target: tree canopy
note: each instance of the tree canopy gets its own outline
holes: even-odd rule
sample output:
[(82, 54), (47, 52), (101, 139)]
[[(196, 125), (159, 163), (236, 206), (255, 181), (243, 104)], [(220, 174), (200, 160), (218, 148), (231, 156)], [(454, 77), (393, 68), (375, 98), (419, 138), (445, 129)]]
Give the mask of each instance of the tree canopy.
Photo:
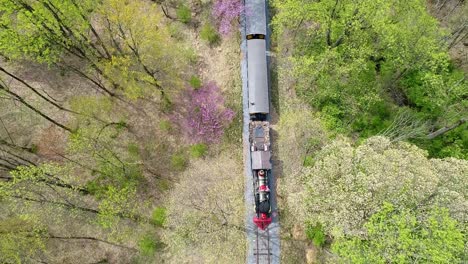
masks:
[(311, 167), (304, 169), (303, 180), (306, 185), (304, 196), (306, 214), (311, 222), (317, 222), (322, 223), (326, 231), (334, 237), (340, 237), (344, 235), (359, 235), (364, 233), (363, 226), (379, 209), (384, 202), (390, 203), (398, 210), (409, 209), (413, 210), (438, 206), (448, 208), (451, 216), (462, 222), (467, 211), (466, 198), (468, 187), (468, 181), (466, 177), (468, 170), (468, 161), (450, 158), (446, 159), (427, 159), (427, 152), (407, 143), (392, 143), (389, 139), (382, 137), (372, 137), (360, 146), (355, 147), (343, 140), (338, 140), (325, 147), (317, 154)]
[[(297, 81), (295, 87), (297, 94), (321, 112), (323, 118), (328, 128), (340, 132), (359, 132), (363, 138), (376, 134), (388, 126), (400, 107), (408, 107), (413, 110), (415, 116), (429, 120), (434, 127), (440, 127), (463, 118), (466, 111), (467, 82), (462, 71), (454, 67), (449, 56), (445, 40), (447, 33), (440, 27), (438, 21), (427, 12), (426, 1), (418, 0), (405, 1), (393, 0), (389, 1), (379, 0), (341, 1), (337, 0), (309, 1), (288, 0), (273, 2), (278, 11), (272, 23), (279, 37), (288, 37), (293, 44), (291, 59), (293, 63), (292, 73)], [(457, 138), (463, 137), (457, 132)]]
[(458, 222), (451, 218), (446, 210), (439, 208), (432, 208), (424, 214), (406, 209), (399, 212), (391, 203), (384, 203), (378, 212), (374, 214), (364, 226), (366, 230), (366, 234), (365, 238), (355, 237), (337, 240), (333, 245), (333, 251), (340, 255), (339, 263), (432, 263), (461, 263), (463, 260), (464, 242), (464, 236), (463, 232), (460, 228)]

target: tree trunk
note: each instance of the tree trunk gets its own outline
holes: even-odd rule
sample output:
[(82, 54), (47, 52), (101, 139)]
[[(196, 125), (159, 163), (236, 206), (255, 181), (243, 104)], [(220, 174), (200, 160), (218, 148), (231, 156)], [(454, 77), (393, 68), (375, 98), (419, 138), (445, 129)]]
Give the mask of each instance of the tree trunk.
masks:
[(31, 105), (27, 102), (21, 97), (17, 94), (11, 91), (4, 86), (0, 84), (0, 89), (11, 95), (28, 108), (32, 110), (50, 122), (59, 127), (71, 133), (72, 131), (73, 133), (72, 129), (62, 124), (51, 118), (42, 112)]
[(170, 16), (168, 11), (164, 4), (162, 3), (160, 6), (162, 10), (164, 15), (168, 18), (172, 20), (173, 20), (175, 19), (171, 16)]
[(72, 209), (77, 209), (81, 211), (93, 213), (98, 215), (99, 211), (94, 209), (78, 206), (73, 204), (60, 202), (56, 201), (45, 200), (41, 200), (33, 198), (23, 196), (19, 195), (12, 195), (11, 197), (18, 199), (24, 200), (32, 202), (41, 203), (46, 203), (64, 207)]
[(440, 129), (427, 135), (428, 140), (429, 139), (433, 139), (450, 131), (464, 124), (467, 120), (467, 118), (462, 118), (457, 122), (451, 125), (452, 126), (447, 126)]
[(36, 94), (37, 95), (43, 99), (57, 108), (64, 111), (75, 114), (80, 114), (72, 110), (65, 108), (60, 105), (59, 105), (53, 101), (42, 94), (24, 80), (9, 72), (7, 70), (0, 66), (0, 71), (4, 72), (7, 75), (21, 83)]
[(97, 242), (99, 242), (114, 246), (123, 248), (134, 251), (137, 251), (137, 249), (127, 246), (118, 244), (108, 241), (93, 237), (85, 236), (57, 236), (49, 234), (50, 235), (45, 238), (53, 239), (70, 240), (89, 240)]

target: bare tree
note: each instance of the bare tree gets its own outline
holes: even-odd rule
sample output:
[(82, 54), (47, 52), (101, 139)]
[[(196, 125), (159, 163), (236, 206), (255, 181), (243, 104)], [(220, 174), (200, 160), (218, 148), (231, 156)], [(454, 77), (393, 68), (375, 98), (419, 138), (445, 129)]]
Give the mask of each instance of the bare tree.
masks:
[(378, 135), (384, 136), (390, 139), (394, 142), (424, 137), (428, 130), (428, 122), (423, 120), (422, 118), (418, 118), (413, 115), (410, 110), (404, 110), (399, 112), (397, 116), (394, 119), (391, 125), (384, 130), (378, 133)]
[(53, 124), (68, 132), (72, 132), (72, 129), (63, 124), (58, 121), (34, 106), (21, 96), (18, 94), (12, 91), (2, 79), (0, 79), (0, 91), (2, 91), (16, 100), (37, 114)]
[(446, 133), (466, 123), (466, 122), (468, 118), (464, 117), (465, 118), (462, 118), (456, 122), (449, 126), (446, 126), (439, 129), (427, 135), (428, 140), (429, 139), (433, 139)]

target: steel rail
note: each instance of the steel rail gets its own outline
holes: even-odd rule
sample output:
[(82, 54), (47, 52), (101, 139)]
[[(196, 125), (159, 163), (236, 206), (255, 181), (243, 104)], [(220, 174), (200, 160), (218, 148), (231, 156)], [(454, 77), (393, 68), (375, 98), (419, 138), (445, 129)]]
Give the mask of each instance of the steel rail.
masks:
[(257, 262), (257, 264), (259, 264), (260, 263), (259, 258), (259, 240), (258, 227), (256, 230), (256, 250), (257, 252), (253, 254), (256, 254)]
[(259, 236), (259, 230), (260, 229), (256, 228), (256, 247), (254, 250), (254, 254), (256, 257), (256, 263), (259, 264), (266, 264), (264, 263), (270, 264), (271, 262), (271, 256), (270, 237), (269, 228), (266, 228), (263, 234)]
[(271, 252), (270, 254), (270, 239), (269, 230), (268, 226), (266, 230), (267, 236), (267, 250), (268, 264), (270, 264), (271, 260), (270, 259)]

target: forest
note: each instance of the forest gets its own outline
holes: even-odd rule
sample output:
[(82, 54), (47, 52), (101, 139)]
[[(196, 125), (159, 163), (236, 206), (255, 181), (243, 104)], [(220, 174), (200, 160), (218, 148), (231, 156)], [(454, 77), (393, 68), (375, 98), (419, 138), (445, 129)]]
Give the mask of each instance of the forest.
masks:
[(282, 233), (282, 259), (284, 263), (465, 263), (467, 259), (466, 224), (468, 179), (468, 133), (466, 120), (468, 111), (467, 52), (467, 34), (468, 8), (465, 1), (376, 0), (349, 1), (331, 0), (319, 1), (277, 0), (272, 2), (274, 15), (271, 22), (276, 60), (276, 89), (272, 93), (278, 97), (274, 102), (279, 115), (277, 131), (279, 135), (277, 151), (282, 165), (279, 187)]
[[(245, 213), (249, 210), (244, 203), (245, 177), (242, 139), (241, 18), (250, 14), (241, 0), (0, 0), (0, 263), (245, 263), (248, 243), (245, 232)], [(267, 0), (269, 13), (271, 126), (281, 235), (281, 263), (464, 263), (468, 261), (467, 224), (468, 200), (468, 2), (461, 0)]]

